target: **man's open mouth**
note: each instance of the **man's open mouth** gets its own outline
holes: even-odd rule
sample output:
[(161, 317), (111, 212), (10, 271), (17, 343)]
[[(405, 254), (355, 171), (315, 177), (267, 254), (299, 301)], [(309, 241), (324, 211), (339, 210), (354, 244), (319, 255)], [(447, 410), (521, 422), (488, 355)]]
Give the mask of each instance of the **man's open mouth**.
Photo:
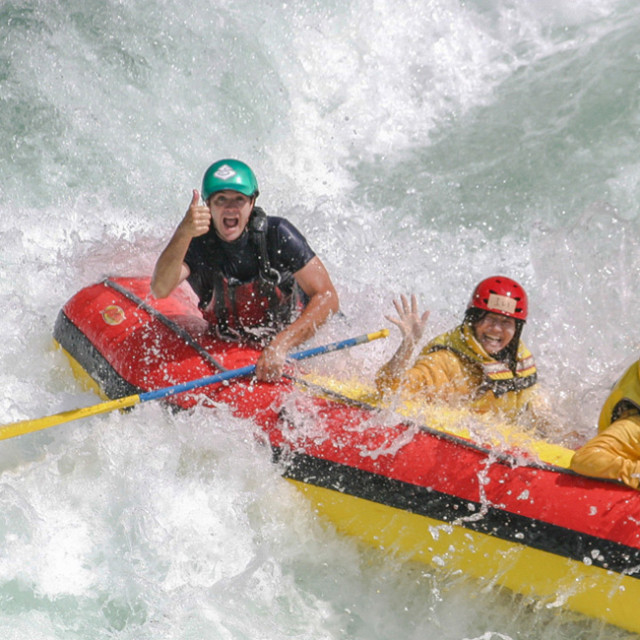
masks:
[(225, 217), (222, 222), (225, 229), (232, 229), (237, 227), (239, 223), (239, 219), (236, 217), (231, 218), (227, 218)]

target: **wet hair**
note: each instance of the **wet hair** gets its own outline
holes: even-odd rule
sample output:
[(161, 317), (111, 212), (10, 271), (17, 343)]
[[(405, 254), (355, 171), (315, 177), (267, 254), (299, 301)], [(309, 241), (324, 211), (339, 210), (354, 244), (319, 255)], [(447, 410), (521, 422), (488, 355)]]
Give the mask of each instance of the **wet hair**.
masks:
[[(515, 373), (517, 362), (517, 353), (524, 322), (521, 320), (514, 318), (516, 325), (515, 333), (512, 339), (502, 350), (494, 354), (490, 354), (492, 358), (504, 363)], [(483, 319), (490, 312), (482, 309), (471, 307), (467, 309), (464, 318), (463, 323), (470, 326), (475, 336), (475, 325)]]

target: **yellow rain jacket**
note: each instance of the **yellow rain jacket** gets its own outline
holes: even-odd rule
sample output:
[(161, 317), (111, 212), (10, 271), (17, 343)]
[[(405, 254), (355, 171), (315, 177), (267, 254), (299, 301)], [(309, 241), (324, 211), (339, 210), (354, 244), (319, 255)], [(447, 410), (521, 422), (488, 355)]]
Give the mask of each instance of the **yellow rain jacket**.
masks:
[(576, 451), (571, 461), (571, 469), (584, 475), (618, 480), (635, 489), (639, 489), (640, 481), (640, 362), (635, 362), (625, 373), (612, 390), (601, 411), (598, 429), (599, 433), (582, 447)]
[(505, 364), (492, 358), (477, 341), (470, 327), (464, 323), (451, 331), (437, 337), (426, 345), (411, 368), (401, 376), (392, 377), (385, 367), (379, 370), (376, 380), (376, 385), (381, 393), (400, 389), (403, 395), (430, 401), (443, 401), (452, 405), (468, 406), (479, 413), (500, 412), (507, 420), (514, 421), (525, 409), (529, 409), (536, 392), (537, 372), (533, 356), (521, 340), (518, 347), (516, 372), (512, 372)]

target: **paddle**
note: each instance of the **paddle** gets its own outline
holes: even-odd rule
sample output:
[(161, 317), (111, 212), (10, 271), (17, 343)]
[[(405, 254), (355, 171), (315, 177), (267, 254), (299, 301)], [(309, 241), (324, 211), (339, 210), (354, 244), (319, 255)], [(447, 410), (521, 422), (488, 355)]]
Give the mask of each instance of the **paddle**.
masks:
[[(0, 426), (0, 440), (7, 439), (30, 433), (70, 421), (115, 410), (128, 408), (143, 402), (160, 399), (195, 389), (232, 379), (250, 375), (255, 369), (255, 365), (249, 365), (241, 368), (230, 370), (156, 390), (140, 393), (82, 408), (65, 411), (60, 413), (32, 420), (26, 420)], [(297, 352), (289, 355), (288, 360), (301, 360), (362, 344), (380, 338), (386, 337), (390, 333), (386, 328), (379, 331)]]

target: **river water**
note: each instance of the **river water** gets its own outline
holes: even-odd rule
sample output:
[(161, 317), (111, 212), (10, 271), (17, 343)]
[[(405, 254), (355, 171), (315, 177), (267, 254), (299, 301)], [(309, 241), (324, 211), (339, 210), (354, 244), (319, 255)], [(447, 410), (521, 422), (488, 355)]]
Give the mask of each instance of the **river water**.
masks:
[[(393, 296), (415, 292), (422, 307), (431, 309), (430, 336), (459, 320), (475, 282), (499, 272), (519, 280), (529, 292), (531, 311), (525, 334), (558, 417), (557, 439), (576, 442), (591, 435), (609, 385), (637, 355), (640, 331), (632, 313), (639, 299), (638, 268), (640, 6), (632, 0), (299, 0), (275, 2), (270, 0), (0, 0), (0, 363), (0, 416), (2, 424), (96, 403), (96, 396), (80, 387), (50, 337), (58, 310), (75, 291), (107, 275), (148, 275), (209, 163), (221, 157), (239, 157), (255, 168), (266, 212), (287, 216), (303, 231), (332, 274), (346, 317), (323, 328), (318, 341), (338, 339), (387, 326)], [(505, 640), (629, 638), (615, 628), (440, 570), (409, 564), (357, 544), (315, 516), (302, 496), (282, 478), (252, 434), (252, 426), (219, 409), (173, 415), (151, 402), (128, 414), (106, 414), (0, 443), (0, 636), (8, 640), (130, 639)], [(313, 364), (346, 375), (358, 370), (366, 382), (398, 343), (392, 337)]]

